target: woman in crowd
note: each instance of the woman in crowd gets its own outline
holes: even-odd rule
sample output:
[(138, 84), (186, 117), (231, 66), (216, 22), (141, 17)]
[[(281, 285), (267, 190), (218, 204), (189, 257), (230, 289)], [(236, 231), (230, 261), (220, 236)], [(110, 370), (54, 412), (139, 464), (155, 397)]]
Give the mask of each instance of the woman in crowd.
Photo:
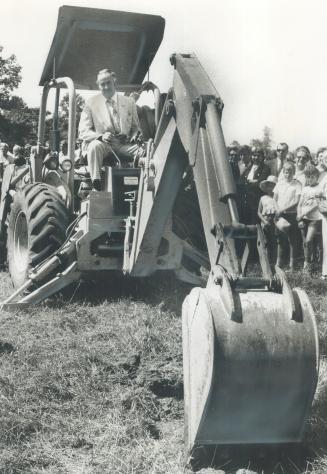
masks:
[[(319, 209), (321, 214), (322, 230), (322, 272), (321, 279), (327, 280), (327, 174), (320, 181), (319, 185), (321, 190), (322, 196), (319, 205)], [(321, 161), (326, 164), (326, 170), (327, 168), (327, 149), (326, 147), (322, 154)]]
[(297, 210), (297, 215), (298, 225), (301, 231), (303, 244), (304, 256), (304, 266), (303, 268), (305, 272), (311, 272), (311, 266), (313, 250), (313, 244), (316, 237), (321, 230), (321, 214), (319, 210), (319, 202), (322, 197), (322, 190), (318, 183), (319, 177), (319, 171), (314, 165), (310, 164), (305, 168), (304, 175), (305, 173), (306, 183), (302, 190)]
[(318, 178), (319, 183), (322, 182), (327, 175), (327, 165), (325, 153), (326, 149), (326, 147), (322, 147), (320, 148), (319, 148), (316, 154), (316, 156), (315, 165), (319, 172), (319, 180)]

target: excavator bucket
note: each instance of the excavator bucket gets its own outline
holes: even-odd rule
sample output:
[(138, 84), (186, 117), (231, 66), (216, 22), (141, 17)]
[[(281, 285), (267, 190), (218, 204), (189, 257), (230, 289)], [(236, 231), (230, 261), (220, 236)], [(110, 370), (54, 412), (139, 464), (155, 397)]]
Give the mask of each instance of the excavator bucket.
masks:
[[(183, 303), (183, 336), (185, 415), (185, 442), (189, 451), (200, 445), (238, 445), (288, 443), (301, 442), (304, 426), (314, 395), (318, 374), (318, 339), (314, 314), (306, 293), (296, 288), (290, 294), (267, 291), (263, 289), (234, 292), (231, 300), (226, 287), (211, 283), (206, 289), (194, 288)], [(294, 305), (289, 305), (291, 297)]]

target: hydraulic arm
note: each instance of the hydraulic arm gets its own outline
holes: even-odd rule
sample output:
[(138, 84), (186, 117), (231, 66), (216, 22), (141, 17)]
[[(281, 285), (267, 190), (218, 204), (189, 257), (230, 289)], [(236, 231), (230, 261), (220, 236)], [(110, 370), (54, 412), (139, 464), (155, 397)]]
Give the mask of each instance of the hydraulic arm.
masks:
[[(247, 226), (239, 223), (235, 200), (236, 190), (228, 159), (221, 126), (222, 102), (217, 92), (195, 56), (177, 54), (170, 59), (175, 69), (173, 85), (167, 96), (164, 112), (161, 118), (147, 166), (142, 170), (129, 270), (133, 276), (151, 274), (165, 224), (171, 212), (183, 174), (187, 168), (192, 167), (202, 217), (211, 268), (206, 289), (194, 288), (183, 304), (183, 338), (186, 447), (190, 450), (200, 444), (218, 444), (223, 445), (289, 443), (301, 441), (305, 421), (312, 402), (317, 381), (319, 356), (317, 332), (313, 310), (305, 293), (298, 289), (291, 290), (282, 271), (271, 267), (267, 258), (266, 243), (260, 226)], [(261, 272), (259, 276), (247, 276), (250, 241), (256, 242)], [(236, 255), (234, 239), (242, 239), (244, 251), (241, 259)]]

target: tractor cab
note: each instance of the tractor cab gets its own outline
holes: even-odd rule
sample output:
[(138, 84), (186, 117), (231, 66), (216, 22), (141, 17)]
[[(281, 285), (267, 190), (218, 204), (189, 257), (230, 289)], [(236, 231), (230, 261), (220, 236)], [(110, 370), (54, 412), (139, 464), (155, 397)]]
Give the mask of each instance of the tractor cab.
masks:
[[(63, 196), (67, 195), (65, 200), (72, 213), (80, 207), (80, 201), (88, 194), (88, 170), (76, 158), (76, 90), (98, 92), (96, 81), (97, 72), (102, 69), (109, 68), (117, 73), (118, 93), (133, 94), (135, 98), (144, 90), (143, 81), (163, 38), (165, 20), (159, 16), (79, 7), (64, 6), (59, 9), (57, 27), (41, 77), (39, 85), (43, 87), (38, 130), (38, 148), (31, 157), (31, 181), (42, 181), (59, 189)], [(158, 88), (150, 86), (154, 96), (154, 109), (147, 106), (137, 107), (141, 126), (145, 140), (153, 139), (162, 109), (163, 97)], [(61, 135), (59, 128), (59, 106), (62, 89), (69, 94), (69, 112), (67, 142), (67, 155), (64, 160), (59, 160)], [(48, 95), (51, 88), (55, 88), (55, 96), (51, 135), (46, 138), (45, 129)], [(109, 192), (113, 185), (113, 181), (117, 168), (106, 169), (102, 181), (102, 190)], [(135, 176), (135, 170), (124, 168), (124, 173)], [(49, 137), (50, 149), (45, 144)], [(122, 172), (117, 172), (120, 176)]]

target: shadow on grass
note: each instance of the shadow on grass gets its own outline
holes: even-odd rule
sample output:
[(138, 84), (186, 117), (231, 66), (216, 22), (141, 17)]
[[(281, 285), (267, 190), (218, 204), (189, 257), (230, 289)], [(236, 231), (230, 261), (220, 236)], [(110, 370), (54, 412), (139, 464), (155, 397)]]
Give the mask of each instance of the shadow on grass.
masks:
[(183, 301), (192, 289), (192, 285), (184, 283), (176, 279), (173, 273), (169, 272), (161, 272), (151, 277), (137, 278), (124, 277), (110, 273), (99, 274), (96, 278), (81, 281), (71, 285), (62, 292), (47, 300), (46, 305), (52, 308), (60, 308), (68, 303), (72, 303), (94, 305), (98, 305), (106, 302), (110, 303), (119, 301), (123, 299), (128, 299), (134, 302), (142, 301), (153, 306), (160, 305), (161, 309), (170, 311), (180, 315)]

